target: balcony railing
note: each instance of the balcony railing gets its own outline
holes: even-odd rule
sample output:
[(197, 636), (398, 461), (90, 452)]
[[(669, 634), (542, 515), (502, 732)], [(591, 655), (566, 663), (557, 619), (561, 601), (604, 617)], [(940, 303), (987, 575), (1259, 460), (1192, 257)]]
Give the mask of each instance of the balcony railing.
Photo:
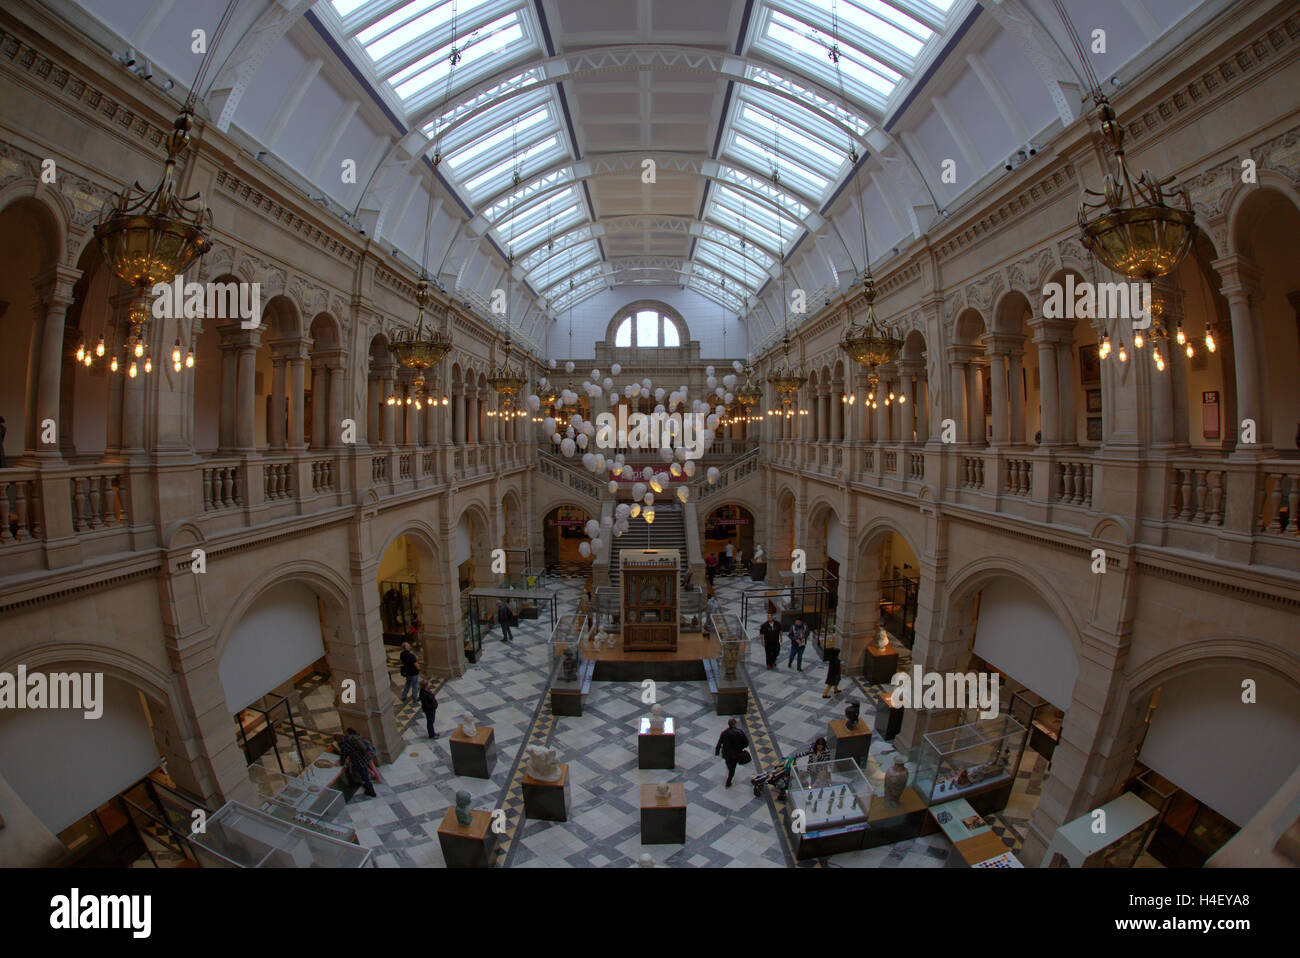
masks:
[(221, 461), (211, 460), (202, 469), (202, 499), (205, 512), (211, 512), (235, 508), (243, 503), (244, 485), (242, 463), (238, 460), (229, 460)]
[(0, 494), (5, 510), (5, 521), (0, 532), (0, 545), (6, 546), (44, 538), (44, 531), (41, 517), (40, 488), (37, 469), (14, 469), (0, 470)]
[(1224, 520), (1226, 501), (1225, 469), (1206, 464), (1181, 462), (1170, 464), (1168, 471), (1168, 519), (1206, 525), (1221, 526)]

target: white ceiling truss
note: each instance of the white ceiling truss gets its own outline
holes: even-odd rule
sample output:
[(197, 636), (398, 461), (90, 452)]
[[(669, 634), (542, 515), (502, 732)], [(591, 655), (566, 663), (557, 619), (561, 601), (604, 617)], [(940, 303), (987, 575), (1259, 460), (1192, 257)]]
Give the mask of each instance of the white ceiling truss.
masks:
[[(274, 156), (289, 179), (384, 247), (399, 250), (468, 302), (484, 303), (497, 283), (513, 287), (511, 310), (522, 309), (523, 334), (536, 342), (559, 312), (613, 286), (657, 284), (684, 287), (757, 324), (768, 339), (784, 321), (780, 278), (821, 290), (843, 289), (873, 263), (926, 234), (941, 215), (999, 177), (1004, 159), (1034, 137), (1044, 141), (1077, 117), (1084, 91), (1063, 22), (1046, 0), (745, 0), (243, 0), (215, 60), (215, 74), (203, 102), (211, 121), (261, 156)], [(225, 4), (208, 0), (44, 0), (113, 52), (132, 45), (175, 79), (178, 94), (194, 72), (185, 52), (193, 26), (215, 24)], [(1099, 75), (1112, 77), (1191, 15), (1210, 16), (1202, 0), (1064, 0), (1082, 37), (1103, 26), (1115, 51), (1092, 62)], [(940, 164), (955, 161), (963, 172), (956, 185), (943, 181)], [(356, 182), (337, 180), (339, 160), (355, 164)], [(642, 181), (646, 159), (655, 161), (656, 183)], [(425, 220), (433, 223), (423, 265)]]

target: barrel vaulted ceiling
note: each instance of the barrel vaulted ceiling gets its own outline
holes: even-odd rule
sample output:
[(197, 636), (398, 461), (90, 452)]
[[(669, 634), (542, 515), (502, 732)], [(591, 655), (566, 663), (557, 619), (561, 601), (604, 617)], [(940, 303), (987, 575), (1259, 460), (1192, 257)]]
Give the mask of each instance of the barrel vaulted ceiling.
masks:
[[(610, 287), (679, 286), (748, 323), (751, 346), (772, 341), (785, 321), (779, 277), (814, 303), (847, 289), (864, 271), (866, 250), (877, 267), (1004, 175), (1006, 158), (1030, 143), (1043, 144), (1080, 114), (1083, 95), (1065, 25), (1046, 0), (618, 0), (240, 0), (218, 48), (202, 112), (319, 204), (437, 278), (441, 286), (485, 313), (493, 289), (508, 289), (508, 322), (525, 339), (538, 344), (561, 312)], [(154, 84), (173, 80), (172, 95), (183, 97), (199, 63), (191, 39), (196, 28), (212, 36), (226, 6), (222, 0), (47, 0), (52, 9), (81, 26), (110, 53), (132, 48), (152, 62)], [(1124, 78), (1215, 5), (1191, 0), (1065, 0), (1086, 49), (1103, 29), (1107, 50), (1091, 54), (1098, 76)]]

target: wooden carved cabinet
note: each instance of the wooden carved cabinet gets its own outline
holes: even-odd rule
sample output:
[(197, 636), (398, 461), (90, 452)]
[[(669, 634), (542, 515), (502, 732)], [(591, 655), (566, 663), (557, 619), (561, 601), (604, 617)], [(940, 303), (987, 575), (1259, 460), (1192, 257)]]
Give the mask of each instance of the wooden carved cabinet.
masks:
[(643, 550), (631, 555), (624, 553), (620, 556), (621, 567), (623, 647), (628, 650), (655, 651), (676, 651), (678, 635), (678, 596), (679, 558), (672, 550)]

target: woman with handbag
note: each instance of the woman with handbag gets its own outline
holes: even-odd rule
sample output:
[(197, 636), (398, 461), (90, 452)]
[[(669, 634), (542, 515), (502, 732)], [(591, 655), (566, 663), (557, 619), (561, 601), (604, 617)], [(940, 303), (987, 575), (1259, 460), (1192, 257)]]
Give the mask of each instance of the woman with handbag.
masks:
[(721, 754), (728, 770), (728, 776), (725, 783), (725, 787), (731, 787), (737, 764), (749, 764), (751, 757), (747, 750), (748, 740), (743, 731), (738, 728), (738, 722), (734, 717), (728, 720), (728, 728), (722, 732), (715, 748), (715, 755)]

